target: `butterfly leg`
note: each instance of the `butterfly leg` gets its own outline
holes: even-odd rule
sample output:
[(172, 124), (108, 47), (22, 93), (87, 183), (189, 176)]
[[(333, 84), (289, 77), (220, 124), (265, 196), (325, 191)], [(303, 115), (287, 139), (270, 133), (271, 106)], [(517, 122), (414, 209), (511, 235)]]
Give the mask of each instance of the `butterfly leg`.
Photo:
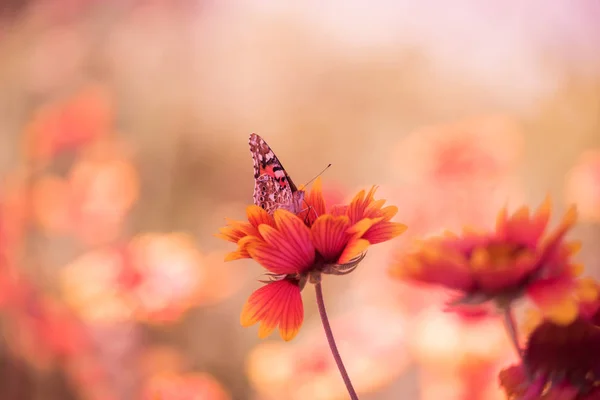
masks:
[(301, 210), (300, 210), (299, 214), (303, 212), (308, 211), (304, 219), (305, 224), (308, 224), (309, 222), (310, 211), (312, 210), (315, 216), (315, 219), (319, 217), (318, 213), (316, 211), (313, 206), (309, 205), (305, 208)]

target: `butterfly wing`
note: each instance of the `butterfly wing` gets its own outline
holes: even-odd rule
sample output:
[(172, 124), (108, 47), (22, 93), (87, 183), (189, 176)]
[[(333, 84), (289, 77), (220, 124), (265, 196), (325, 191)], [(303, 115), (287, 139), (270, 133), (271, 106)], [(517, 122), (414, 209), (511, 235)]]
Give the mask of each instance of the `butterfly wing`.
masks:
[(303, 198), (303, 191), (299, 191), (268, 144), (258, 135), (254, 133), (250, 135), (249, 144), (254, 166), (254, 177), (255, 181), (254, 194), (254, 204), (258, 205), (271, 214), (278, 208), (283, 208), (294, 212), (298, 212)]

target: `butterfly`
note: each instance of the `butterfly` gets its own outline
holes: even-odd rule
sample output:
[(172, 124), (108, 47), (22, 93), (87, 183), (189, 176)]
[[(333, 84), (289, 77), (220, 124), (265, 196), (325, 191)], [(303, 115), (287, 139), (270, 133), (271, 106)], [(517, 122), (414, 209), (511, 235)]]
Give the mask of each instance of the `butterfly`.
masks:
[(296, 214), (303, 211), (304, 191), (297, 188), (270, 147), (259, 135), (252, 133), (249, 138), (249, 144), (254, 166), (254, 177), (255, 181), (254, 192), (254, 204), (261, 207), (271, 214), (276, 210), (281, 208), (292, 212)]

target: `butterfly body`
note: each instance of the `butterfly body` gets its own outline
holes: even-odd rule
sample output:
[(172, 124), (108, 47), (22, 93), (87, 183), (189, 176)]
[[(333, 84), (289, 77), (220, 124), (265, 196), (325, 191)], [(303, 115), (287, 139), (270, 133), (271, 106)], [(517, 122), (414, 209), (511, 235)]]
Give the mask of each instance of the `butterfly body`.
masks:
[(260, 136), (253, 133), (250, 135), (249, 142), (251, 152), (254, 165), (254, 177), (255, 181), (254, 192), (254, 204), (258, 205), (271, 214), (277, 209), (285, 209), (294, 213), (298, 213), (303, 210), (304, 191), (297, 188), (270, 147)]

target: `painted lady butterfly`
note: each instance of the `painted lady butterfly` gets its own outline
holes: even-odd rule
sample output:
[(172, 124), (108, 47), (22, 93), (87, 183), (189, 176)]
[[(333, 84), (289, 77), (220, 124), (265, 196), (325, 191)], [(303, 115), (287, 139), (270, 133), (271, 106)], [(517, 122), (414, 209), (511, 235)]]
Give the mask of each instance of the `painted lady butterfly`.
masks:
[(254, 176), (255, 180), (254, 195), (254, 203), (266, 210), (270, 215), (277, 209), (282, 208), (297, 214), (302, 211), (302, 204), (304, 200), (304, 191), (297, 188), (268, 144), (258, 135), (254, 133), (250, 135), (249, 143), (254, 165)]

